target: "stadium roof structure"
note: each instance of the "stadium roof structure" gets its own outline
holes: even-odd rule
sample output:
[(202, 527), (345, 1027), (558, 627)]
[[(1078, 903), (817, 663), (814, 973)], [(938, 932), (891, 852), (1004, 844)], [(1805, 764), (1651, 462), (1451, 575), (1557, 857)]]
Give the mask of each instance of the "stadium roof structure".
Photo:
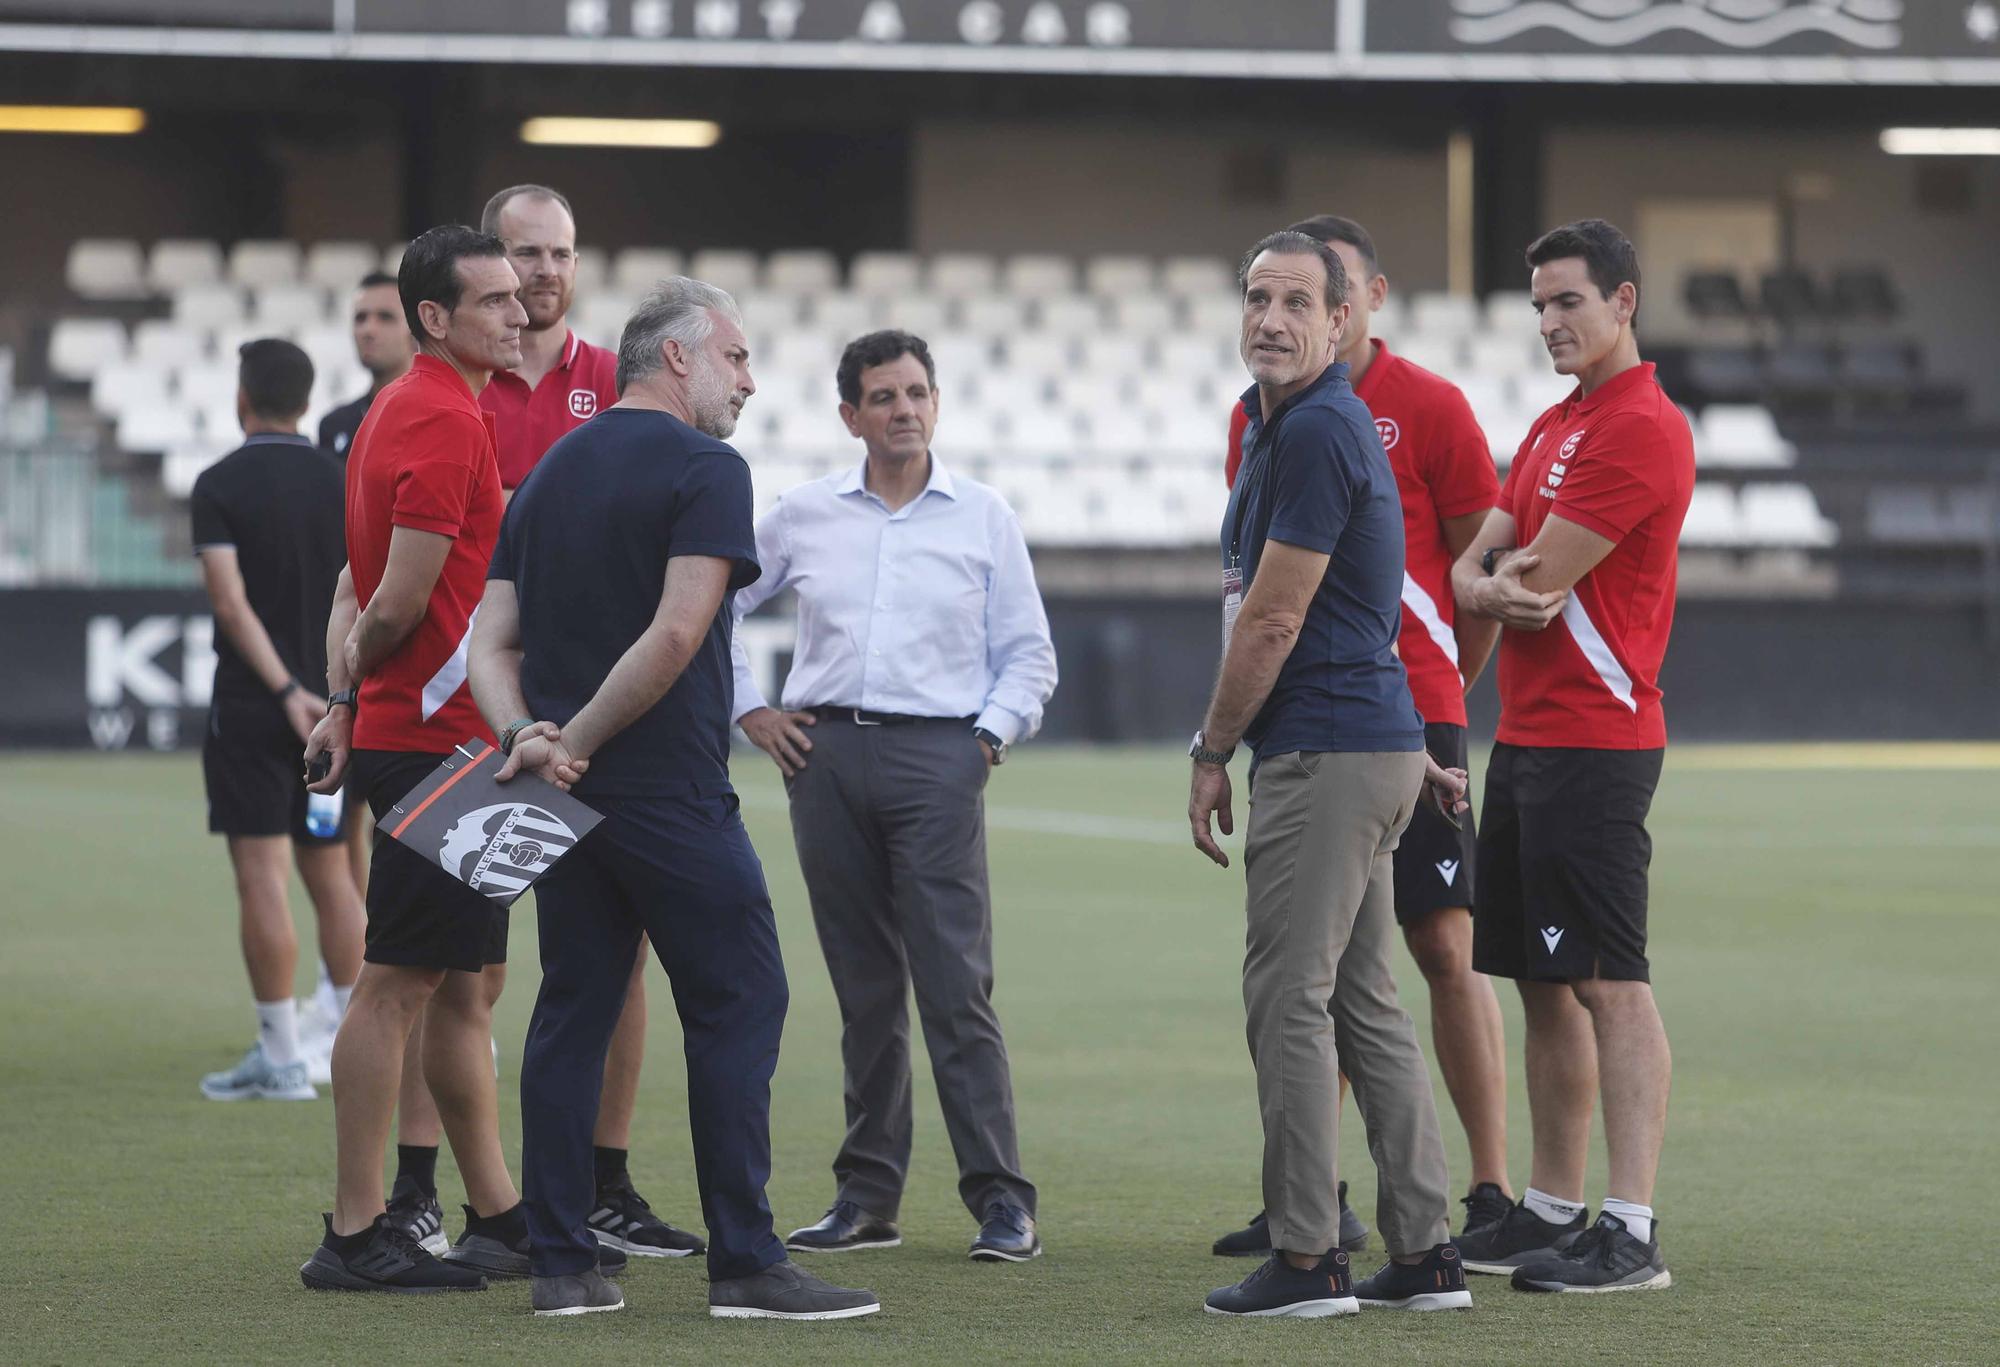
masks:
[(643, 65), (1438, 82), (1976, 86), (2000, 84), (2000, 4), (1993, 0), (1260, 0), (1252, 7), (1201, 0), (529, 0), (0, 0), (0, 50), (199, 57)]

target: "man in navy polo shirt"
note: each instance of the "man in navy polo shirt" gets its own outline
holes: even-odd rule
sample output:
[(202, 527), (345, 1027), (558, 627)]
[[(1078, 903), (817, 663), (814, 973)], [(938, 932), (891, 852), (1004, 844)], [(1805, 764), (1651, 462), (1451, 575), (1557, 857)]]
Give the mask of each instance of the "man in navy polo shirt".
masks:
[[(1454, 806), (1462, 800), (1463, 776), (1435, 769), (1396, 653), (1405, 544), (1398, 491), (1372, 418), (1334, 358), (1350, 309), (1341, 258), (1313, 237), (1286, 231), (1264, 239), (1243, 259), (1240, 353), (1257, 384), (1245, 394), (1247, 457), (1223, 523), (1223, 663), (1214, 696), (1194, 743), (1189, 815), (1195, 846), (1226, 868), (1210, 824), (1233, 831), (1228, 763), (1240, 740), (1251, 745), (1253, 805), (1245, 855), (1248, 887), (1243, 997), (1265, 1137), (1263, 1183), (1272, 1257), (1242, 1282), (1210, 1294), (1206, 1309), (1219, 1314), (1311, 1317), (1353, 1313), (1362, 1305), (1427, 1309), (1471, 1304), (1446, 1224), (1446, 1168), (1429, 1076), (1409, 1018), (1398, 1004), (1389, 958), (1394, 929), (1392, 856), (1430, 770)], [(1351, 1079), (1381, 1178), (1377, 1218), (1392, 1260), (1357, 1288), (1338, 1242), (1337, 1086), (1342, 1071)]]
[(677, 276), (650, 292), (627, 322), (618, 357), (619, 403), (553, 446), (520, 488), (502, 528), (469, 657), (474, 695), (510, 756), (499, 777), (527, 771), (571, 785), (605, 820), (537, 889), (543, 978), (524, 1053), (521, 1088), (535, 1314), (569, 1315), (622, 1308), (622, 1292), (597, 1271), (592, 1140), (608, 1050), (643, 932), (668, 972), (683, 1030), (696, 1173), (709, 1234), (710, 1313), (715, 1317), (825, 1320), (876, 1312), (874, 1295), (832, 1287), (792, 1265), (774, 1231), (764, 1188), (769, 1174), (769, 1081), (774, 1071), (789, 995), (763, 871), (739, 815), (727, 768), (732, 685), (727, 594), (758, 578), (749, 469), (725, 439), (753, 390), (739, 312), (725, 291)]

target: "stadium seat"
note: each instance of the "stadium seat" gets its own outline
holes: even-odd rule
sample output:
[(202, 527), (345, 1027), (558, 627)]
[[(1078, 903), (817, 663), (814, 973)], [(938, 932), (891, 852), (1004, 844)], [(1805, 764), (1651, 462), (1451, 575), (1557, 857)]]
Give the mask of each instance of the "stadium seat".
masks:
[(1680, 539), (1682, 545), (1707, 548), (1738, 546), (1743, 542), (1743, 527), (1734, 491), (1724, 484), (1697, 483), (1692, 492)]
[(126, 361), (101, 366), (93, 378), (91, 388), (91, 404), (94, 411), (108, 417), (119, 417), (129, 410), (149, 406), (158, 407), (171, 405), (167, 370), (162, 366)]
[(1079, 443), (1076, 425), (1068, 413), (1046, 408), (1027, 408), (1009, 412), (999, 446), (1004, 452), (1048, 458), (1075, 456)]
[(1431, 337), (1458, 339), (1468, 337), (1480, 330), (1480, 311), (1478, 303), (1470, 296), (1436, 292), (1422, 292), (1411, 299), (1411, 321), (1417, 333)]
[(1524, 372), (1514, 378), (1512, 386), (1516, 402), (1537, 416), (1545, 410), (1568, 399), (1578, 389), (1578, 381), (1573, 377), (1561, 375), (1550, 367), (1542, 366)]
[(837, 290), (841, 284), (837, 258), (829, 251), (800, 249), (774, 252), (767, 260), (765, 271), (765, 287), (798, 295), (817, 296)]
[(1513, 391), (1507, 377), (1472, 369), (1461, 374), (1455, 382), (1463, 394), (1476, 417), (1503, 412), (1511, 405)]
[(1182, 323), (1181, 311), (1173, 299), (1156, 294), (1126, 294), (1111, 300), (1112, 326), (1115, 331), (1124, 333), (1131, 340), (1147, 339), (1180, 330)]
[(1107, 325), (1106, 311), (1102, 302), (1092, 296), (1073, 293), (1042, 298), (1036, 306), (1037, 330), (1059, 336), (1076, 337), (1090, 335)]
[(49, 367), (57, 377), (68, 380), (89, 380), (103, 367), (123, 360), (127, 353), (127, 334), (123, 324), (113, 319), (89, 318), (63, 318), (51, 327), (48, 355)]
[(1535, 334), (1525, 333), (1514, 334), (1489, 332), (1467, 339), (1464, 352), (1466, 376), (1478, 375), (1505, 380), (1547, 365), (1546, 353)]
[(1464, 371), (1464, 346), (1461, 337), (1427, 332), (1414, 332), (1401, 338), (1396, 350), (1409, 362), (1453, 380)]
[(1879, 264), (1839, 268), (1832, 276), (1828, 299), (1831, 311), (1840, 318), (1852, 321), (1885, 322), (1894, 320), (1901, 312), (1899, 299), (1887, 273)]
[(1152, 343), (1149, 337), (1131, 331), (1113, 331), (1082, 339), (1079, 351), (1079, 361), (1086, 371), (1106, 383), (1113, 383), (1125, 377), (1143, 374), (1151, 367)]
[(1746, 487), (1740, 495), (1740, 509), (1746, 540), (1759, 545), (1808, 548), (1832, 546), (1837, 539), (1837, 527), (1823, 516), (1810, 490), (1801, 484), (1759, 484)]
[(1483, 303), (1483, 320), (1487, 334), (1503, 336), (1533, 336), (1536, 332), (1537, 316), (1533, 310), (1532, 297), (1528, 291), (1496, 291), (1488, 294)]
[(942, 407), (939, 430), (939, 444), (948, 463), (962, 464), (976, 460), (982, 462), (991, 457), (999, 445), (998, 429), (1001, 416), (983, 405), (959, 404), (948, 401), (948, 406)]
[(1074, 294), (1076, 286), (1076, 267), (1068, 257), (1049, 254), (1015, 256), (1007, 262), (1003, 272), (1003, 289), (1012, 296), (1043, 299)]
[(239, 387), (238, 369), (235, 365), (218, 363), (199, 363), (175, 372), (172, 389), (177, 399), (189, 408), (200, 409), (227, 404), (234, 420), (234, 406)]
[[(206, 333), (201, 330), (165, 320), (151, 319), (140, 322), (135, 328), (132, 335), (132, 355), (136, 361), (164, 369), (180, 367), (201, 359), (207, 354)], [(219, 354), (234, 358), (234, 348)]]
[(1830, 348), (1812, 343), (1789, 343), (1773, 348), (1767, 357), (1763, 372), (1765, 386), (1776, 393), (1798, 398), (1822, 398), (1832, 394), (1836, 383), (1836, 372)]
[(235, 284), (215, 283), (186, 286), (174, 294), (171, 308), (174, 321), (191, 329), (211, 330), (241, 322), (246, 318), (244, 290)]
[(1073, 373), (1077, 368), (1080, 343), (1077, 338), (1044, 332), (1021, 332), (1007, 339), (1004, 348), (1006, 365), (1015, 371), (1045, 379), (1061, 379)]
[(918, 259), (905, 252), (864, 252), (856, 256), (850, 269), (849, 288), (856, 293), (872, 297), (901, 298), (915, 293), (921, 284), (922, 270)]
[(609, 285), (622, 294), (635, 298), (649, 290), (659, 281), (682, 273), (683, 259), (680, 253), (671, 250), (643, 248), (628, 248), (618, 252), (614, 259)]
[(606, 285), (609, 274), (609, 254), (602, 248), (585, 246), (577, 248), (576, 257), (575, 290), (585, 298), (599, 291)]
[(1233, 351), (1241, 332), (1244, 309), (1243, 301), (1233, 292), (1225, 293), (1207, 293), (1187, 298), (1184, 302), (1185, 310), (1184, 327), (1190, 332), (1227, 340)]
[(994, 292), (997, 287), (997, 268), (993, 257), (982, 253), (949, 252), (937, 254), (930, 262), (927, 277), (927, 285), (930, 290), (947, 297), (962, 298), (971, 295)]
[[(1371, 336), (1386, 340), (1391, 347), (1400, 350), (1400, 340), (1415, 330), (1410, 320), (1408, 305), (1403, 296), (1392, 292), (1384, 302), (1383, 307), (1375, 311), (1370, 321)], [(1240, 301), (1235, 301), (1240, 314)]]
[(1503, 470), (1509, 465), (1543, 409), (1524, 405), (1517, 398), (1514, 402), (1491, 413), (1478, 415), (1495, 460), (1496, 467)]
[[(583, 298), (572, 316), (572, 326), (577, 333), (592, 344), (615, 350), (630, 312), (629, 301), (620, 295), (600, 294)], [(347, 350), (353, 350), (350, 342)]]
[(303, 278), (305, 282), (334, 292), (344, 310), (348, 293), (356, 289), (362, 278), (381, 267), (381, 251), (371, 244), (357, 241), (326, 241), (313, 244), (306, 250), (303, 260)]
[(828, 335), (815, 329), (789, 328), (775, 335), (762, 353), (763, 363), (776, 371), (806, 375), (832, 375), (839, 358), (840, 344)]
[(212, 241), (182, 239), (164, 239), (153, 247), (148, 266), (148, 283), (153, 293), (171, 294), (188, 285), (215, 283), (222, 278), (222, 255), (220, 247)]
[(1086, 264), (1084, 274), (1086, 287), (1091, 294), (1102, 297), (1111, 297), (1127, 293), (1144, 293), (1154, 288), (1156, 275), (1154, 262), (1150, 258), (1128, 255), (1105, 255), (1091, 258)]
[(252, 322), (273, 334), (291, 337), (307, 329), (322, 325), (329, 320), (328, 292), (316, 285), (294, 283), (260, 288), (255, 291), (252, 302)]
[(1027, 329), (1028, 300), (1003, 293), (972, 295), (959, 302), (959, 324), (962, 330), (977, 335), (1003, 340)]
[(1160, 268), (1160, 286), (1165, 292), (1186, 297), (1193, 297), (1205, 294), (1226, 294), (1235, 290), (1236, 272), (1234, 264), (1219, 257), (1199, 256), (1181, 256), (1168, 259)]
[(770, 435), (773, 453), (788, 458), (832, 456), (847, 440), (830, 413), (801, 407), (777, 412), (773, 420)]
[(1702, 347), (1691, 353), (1688, 362), (1688, 376), (1702, 397), (1711, 402), (1745, 401), (1759, 397), (1763, 390), (1761, 371), (1757, 354), (1751, 347)]
[(231, 249), (228, 258), (228, 277), (236, 285), (253, 288), (296, 283), (302, 270), (302, 253), (297, 243), (289, 240), (246, 240), (237, 242)]
[(1843, 351), (1838, 368), (1839, 382), (1851, 392), (1883, 399), (1907, 399), (1921, 384), (1921, 366), (1914, 346), (1891, 340), (1868, 339), (1851, 344)]
[(117, 444), (123, 450), (130, 452), (161, 453), (192, 441), (198, 433), (190, 411), (176, 403), (135, 406), (122, 413), (117, 420)]
[[(240, 349), (245, 343), (263, 338), (269, 334), (253, 324), (246, 322), (222, 327), (213, 334), (211, 351), (216, 357), (232, 361), (238, 358)], [(170, 364), (180, 364), (179, 359), (173, 359)], [(135, 351), (138, 335), (135, 330)]]
[[(969, 392), (975, 397), (978, 406), (992, 412), (1007, 414), (1030, 408), (1047, 407), (1051, 402), (1051, 382), (1047, 377), (1011, 367), (990, 369), (973, 379)], [(1057, 399), (1065, 407), (1075, 407), (1063, 399)]]
[(742, 316), (747, 330), (769, 337), (781, 332), (792, 332), (800, 323), (804, 302), (797, 294), (756, 287), (732, 292)]
[[(213, 401), (197, 406), (189, 406), (183, 395), (179, 401), (191, 416), (200, 440), (219, 451), (229, 451), (244, 439), (233, 398), (227, 401)], [(312, 433), (316, 430), (317, 417), (309, 406), (306, 417), (301, 422), (301, 432)]]
[(1703, 413), (1695, 434), (1698, 463), (1709, 465), (1743, 467), (1779, 467), (1792, 465), (1796, 457), (1795, 447), (1783, 438), (1770, 411), (1760, 405), (1712, 404)]
[(759, 264), (754, 252), (710, 249), (696, 252), (688, 262), (688, 274), (693, 278), (715, 286), (734, 295), (756, 288), (759, 280)]
[(953, 302), (913, 289), (906, 293), (871, 296), (876, 327), (898, 329), (912, 333), (928, 341), (954, 330), (951, 320), (954, 310)]
[(995, 348), (990, 340), (979, 336), (952, 332), (940, 332), (926, 338), (938, 375), (940, 387), (955, 385), (962, 388), (972, 376), (983, 373), (995, 362)]
[(1163, 336), (1158, 341), (1160, 371), (1168, 375), (1197, 376), (1208, 382), (1222, 376), (1233, 384), (1240, 378), (1236, 393), (1250, 383), (1237, 352), (1236, 334), (1210, 334), (1189, 330), (1188, 332)]
[(845, 292), (826, 292), (812, 299), (810, 307), (812, 327), (841, 341), (842, 345), (874, 328), (874, 310), (869, 300), (861, 296)]
[(1070, 408), (1078, 419), (1083, 434), (1078, 450), (1079, 458), (1087, 462), (1126, 462), (1151, 456), (1159, 444), (1154, 426), (1143, 410), (1120, 405), (1102, 404), (1094, 407)]
[(395, 242), (385, 248), (381, 257), (380, 267), (384, 272), (392, 276), (398, 275), (402, 257), (407, 246), (407, 242)]
[(1783, 268), (1765, 272), (1760, 281), (1759, 299), (1763, 312), (1784, 326), (1789, 327), (1818, 321), (1825, 316), (1825, 306), (1815, 282), (1806, 271), (1795, 268)]
[(142, 251), (136, 242), (125, 239), (78, 239), (71, 247), (67, 256), (65, 279), (70, 290), (81, 298), (96, 300), (130, 300), (143, 298), (148, 294)]
[(1752, 311), (1740, 280), (1733, 270), (1710, 270), (1691, 271), (1683, 283), (1683, 298), (1689, 313), (1699, 321), (1740, 321), (1751, 317)]
[(190, 494), (194, 483), (201, 472), (227, 452), (227, 448), (219, 450), (206, 440), (197, 436), (168, 448), (164, 453), (162, 464), (162, 483), (166, 492), (175, 499), (186, 500)]

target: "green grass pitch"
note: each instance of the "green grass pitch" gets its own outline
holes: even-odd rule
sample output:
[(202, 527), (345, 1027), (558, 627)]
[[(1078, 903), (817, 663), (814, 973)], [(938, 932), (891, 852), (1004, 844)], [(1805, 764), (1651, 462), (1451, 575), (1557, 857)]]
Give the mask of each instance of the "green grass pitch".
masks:
[[(1241, 873), (1210, 868), (1184, 840), (1185, 762), (1168, 751), (1024, 748), (989, 788), (1000, 1010), (1014, 1060), (1025, 1161), (1040, 1186), (1047, 1256), (1023, 1267), (974, 1265), (935, 1099), (920, 1065), (916, 1159), (899, 1250), (823, 1260), (815, 1268), (883, 1296), (879, 1317), (829, 1326), (709, 1321), (699, 1262), (633, 1264), (625, 1314), (533, 1322), (523, 1284), (466, 1297), (403, 1299), (307, 1294), (296, 1277), (331, 1198), (331, 1103), (214, 1105), (197, 1096), (197, 1076), (232, 1062), (252, 1034), (223, 847), (207, 836), (194, 757), (5, 757), (0, 779), (0, 1361), (23, 1364), (176, 1361), (1148, 1362), (1731, 1363), (1967, 1363), (2000, 1361), (1993, 1229), (2000, 1223), (2000, 1073), (1993, 1056), (2000, 1016), (1999, 767), (1926, 768), (1924, 757), (1671, 752), (1654, 819), (1654, 976), (1675, 1051), (1675, 1093), (1657, 1205), (1676, 1287), (1662, 1294), (1531, 1299), (1479, 1277), (1471, 1313), (1244, 1323), (1203, 1316), (1201, 1296), (1249, 1267), (1209, 1256), (1208, 1242), (1257, 1208), (1258, 1131), (1240, 1007)], [(738, 778), (778, 908), (794, 999), (775, 1087), (772, 1201), (780, 1231), (816, 1219), (830, 1198), (829, 1162), (841, 1129), (838, 1027), (770, 765), (740, 757)], [(659, 976), (632, 1169), (668, 1218), (696, 1223), (676, 1026)], [(516, 912), (513, 975), (499, 1012), (503, 1126), (517, 1155), (516, 1066), (537, 979), (531, 905)], [(1528, 1173), (1517, 1005), (1507, 990), (1514, 1182)], [(1375, 1178), (1351, 1112), (1342, 1152), (1356, 1207), (1371, 1217)], [(1405, 1000), (1429, 1041), (1421, 979), (1403, 957)], [(1464, 1144), (1440, 1084), (1440, 1114), (1461, 1189)], [(454, 1234), (460, 1188), (447, 1157), (439, 1178)], [(1600, 1148), (1588, 1196), (1603, 1196)]]

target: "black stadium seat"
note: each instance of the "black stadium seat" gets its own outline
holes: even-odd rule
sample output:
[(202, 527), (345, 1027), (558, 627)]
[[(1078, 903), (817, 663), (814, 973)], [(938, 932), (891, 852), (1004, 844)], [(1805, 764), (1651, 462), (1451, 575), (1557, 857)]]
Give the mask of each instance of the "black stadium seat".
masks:
[(1900, 314), (1900, 304), (1887, 272), (1879, 266), (1852, 266), (1836, 270), (1832, 277), (1829, 295), (1830, 311), (1844, 320), (1881, 322), (1892, 320)]
[(1687, 276), (1684, 287), (1684, 300), (1691, 314), (1701, 321), (1742, 320), (1750, 316), (1751, 310), (1740, 280), (1732, 271), (1696, 271)]
[(1765, 273), (1761, 280), (1760, 297), (1763, 311), (1784, 327), (1789, 328), (1800, 324), (1817, 322), (1825, 316), (1826, 311), (1818, 289), (1809, 273), (1796, 268), (1782, 268)]
[(1741, 402), (1756, 400), (1763, 391), (1763, 379), (1756, 352), (1750, 347), (1708, 347), (1693, 352), (1688, 359), (1687, 376), (1700, 391), (1706, 402)]

